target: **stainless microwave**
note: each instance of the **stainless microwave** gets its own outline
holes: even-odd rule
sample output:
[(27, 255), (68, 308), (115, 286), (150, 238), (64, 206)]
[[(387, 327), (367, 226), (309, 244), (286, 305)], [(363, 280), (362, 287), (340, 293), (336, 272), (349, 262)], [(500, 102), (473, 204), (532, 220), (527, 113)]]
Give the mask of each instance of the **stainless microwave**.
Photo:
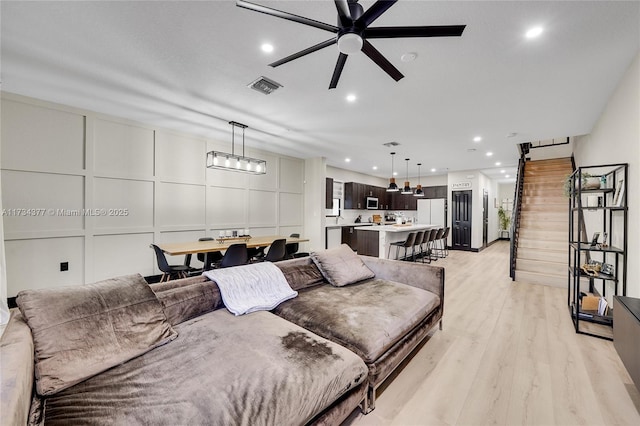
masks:
[(374, 210), (378, 209), (378, 198), (372, 197), (367, 197), (366, 200), (366, 208), (369, 209), (374, 209)]

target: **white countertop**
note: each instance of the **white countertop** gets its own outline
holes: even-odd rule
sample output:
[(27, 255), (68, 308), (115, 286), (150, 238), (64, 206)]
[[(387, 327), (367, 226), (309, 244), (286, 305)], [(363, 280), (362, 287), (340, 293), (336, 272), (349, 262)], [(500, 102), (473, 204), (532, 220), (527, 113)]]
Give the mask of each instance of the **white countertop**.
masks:
[(354, 226), (361, 227), (369, 227), (373, 225), (372, 223), (340, 223), (338, 224), (326, 224), (325, 227), (330, 229), (333, 228), (337, 228)]
[(369, 226), (361, 226), (354, 228), (357, 230), (364, 230), (382, 232), (403, 232), (416, 231), (428, 229), (437, 228), (439, 225), (423, 224), (416, 224), (412, 225), (391, 225)]

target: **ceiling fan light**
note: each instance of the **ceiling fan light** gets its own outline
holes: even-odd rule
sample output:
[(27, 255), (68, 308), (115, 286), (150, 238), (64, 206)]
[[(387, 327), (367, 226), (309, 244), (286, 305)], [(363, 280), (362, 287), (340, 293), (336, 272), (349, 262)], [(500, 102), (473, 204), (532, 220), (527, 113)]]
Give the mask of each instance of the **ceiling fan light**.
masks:
[(337, 42), (339, 51), (344, 54), (353, 54), (359, 52), (362, 48), (363, 44), (363, 40), (361, 36), (357, 34), (352, 33), (348, 33), (339, 37)]

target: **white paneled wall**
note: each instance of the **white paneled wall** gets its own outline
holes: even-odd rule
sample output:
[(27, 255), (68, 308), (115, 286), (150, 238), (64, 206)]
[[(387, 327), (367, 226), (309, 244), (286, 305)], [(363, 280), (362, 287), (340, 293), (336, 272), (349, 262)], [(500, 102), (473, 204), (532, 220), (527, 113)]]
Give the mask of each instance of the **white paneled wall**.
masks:
[[(206, 236), (216, 237), (223, 230), (249, 228), (252, 235), (288, 235), (295, 232), (304, 234), (304, 160), (247, 149), (246, 155), (267, 159), (267, 175), (259, 176), (205, 169), (205, 153), (212, 149), (230, 151), (230, 141), (215, 141), (156, 128), (140, 123), (10, 94), (2, 93), (1, 171), (9, 298), (23, 289), (82, 284), (124, 274), (139, 273), (146, 276), (159, 273), (150, 243), (190, 241)], [(12, 209), (35, 209), (31, 215), (11, 214)], [(182, 263), (184, 255), (169, 259), (169, 263)], [(69, 271), (60, 271), (60, 262), (69, 262)], [(192, 265), (199, 265), (193, 255)]]

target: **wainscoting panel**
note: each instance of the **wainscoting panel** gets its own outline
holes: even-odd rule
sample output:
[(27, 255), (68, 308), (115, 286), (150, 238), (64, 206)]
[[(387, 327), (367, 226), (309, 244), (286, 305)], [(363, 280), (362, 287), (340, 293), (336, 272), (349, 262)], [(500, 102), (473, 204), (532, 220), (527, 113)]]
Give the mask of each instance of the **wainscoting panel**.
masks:
[[(5, 247), (7, 267), (7, 293), (9, 297), (15, 297), (19, 291), (28, 289), (51, 288), (72, 285), (79, 285), (84, 283), (84, 237), (66, 237), (62, 238), (53, 238), (18, 240), (5, 241)], [(60, 262), (68, 262), (68, 271), (60, 271)]]
[(304, 191), (304, 181), (298, 177), (300, 176), (304, 176), (304, 164), (301, 160), (289, 158), (280, 158), (280, 170), (279, 189), (283, 191), (302, 194)]
[[(19, 233), (31, 234), (51, 231), (81, 231), (84, 226), (84, 217), (81, 213), (84, 206), (83, 197), (83, 176), (3, 170), (1, 174), (2, 184), (3, 209), (5, 210), (4, 225), (5, 239)], [(13, 211), (11, 209), (33, 209), (29, 212)]]
[(94, 128), (94, 173), (99, 174), (104, 173), (122, 176), (143, 177), (152, 177), (154, 173), (154, 131), (151, 129), (118, 122), (103, 118), (96, 118)]
[(161, 182), (158, 188), (158, 198), (155, 206), (157, 214), (157, 225), (161, 227), (170, 226), (197, 226), (204, 229), (206, 216), (205, 209), (205, 185), (180, 184)]
[[(242, 189), (218, 187), (207, 187), (207, 223), (214, 227), (227, 229), (227, 227), (232, 228), (244, 227), (247, 222), (247, 199), (246, 190)], [(234, 175), (237, 173), (229, 172), (225, 173)]]
[(66, 111), (23, 102), (3, 99), (1, 113), (2, 169), (11, 169), (49, 171), (70, 171), (77, 172), (84, 169), (85, 117), (79, 114)]
[(144, 276), (148, 276), (158, 273), (155, 256), (153, 249), (149, 247), (153, 240), (153, 233), (137, 234), (97, 235), (93, 237), (93, 278), (89, 281), (97, 281), (112, 277), (130, 274), (139, 273)]
[(277, 223), (277, 216), (276, 212), (277, 204), (277, 193), (270, 191), (249, 190), (249, 225), (252, 229), (258, 226), (275, 226)]
[(154, 227), (153, 218), (154, 183), (150, 181), (104, 178), (94, 178), (94, 207), (100, 214), (94, 217), (95, 228), (100, 230), (111, 229), (118, 229), (142, 227)]
[(165, 131), (156, 131), (156, 175), (160, 177), (163, 181), (172, 181), (204, 184), (205, 180), (206, 156), (206, 141), (202, 139), (198, 139), (180, 135)]
[(292, 225), (302, 226), (303, 222), (303, 217), (302, 213), (303, 205), (303, 194), (296, 194), (280, 192), (279, 201), (279, 219), (278, 223), (282, 226), (294, 226)]

